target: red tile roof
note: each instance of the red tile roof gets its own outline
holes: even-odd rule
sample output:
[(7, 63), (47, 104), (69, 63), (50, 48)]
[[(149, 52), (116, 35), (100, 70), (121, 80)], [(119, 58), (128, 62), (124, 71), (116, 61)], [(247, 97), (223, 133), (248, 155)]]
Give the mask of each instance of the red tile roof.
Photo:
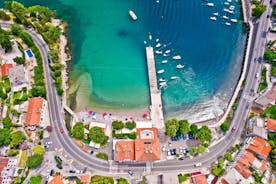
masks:
[(115, 148), (116, 161), (123, 161), (134, 160), (135, 158), (134, 154), (136, 153), (134, 153), (135, 147), (134, 149), (135, 144), (134, 146), (134, 141), (120, 141), (116, 142), (116, 150)]
[(2, 179), (1, 174), (4, 168), (8, 165), (9, 159), (10, 158), (6, 158), (0, 157), (0, 183), (2, 183)]
[(81, 183), (90, 183), (90, 176), (88, 175), (84, 175), (80, 177)]
[(55, 175), (51, 181), (50, 180), (49, 184), (64, 184), (60, 175)]
[(158, 136), (158, 130), (155, 128), (144, 128), (140, 129), (137, 129), (137, 138), (135, 141), (135, 160), (140, 161), (148, 161), (159, 160), (161, 159), (161, 155), (160, 144)]
[(267, 163), (264, 159), (262, 162), (262, 166), (259, 168), (258, 169), (259, 171), (264, 172), (265, 172), (265, 171), (267, 167)]
[(43, 106), (44, 99), (40, 97), (36, 97), (29, 99), (29, 103), (28, 108), (26, 115), (26, 117), (24, 125), (27, 126), (39, 126), (41, 121), (40, 119), (41, 117), (41, 110)]
[(4, 76), (9, 74), (9, 69), (13, 67), (13, 65), (11, 64), (5, 64), (1, 66), (1, 75)]
[(236, 170), (246, 179), (250, 178), (248, 177), (251, 176), (252, 173), (251, 172), (247, 166), (242, 164), (243, 163), (237, 163), (235, 167)]
[(266, 97), (273, 100), (276, 100), (276, 85), (274, 85), (270, 91), (266, 94)]
[(206, 181), (206, 177), (203, 173), (202, 175), (198, 175), (194, 176), (191, 178), (192, 182), (190, 183), (195, 184), (208, 184), (207, 179)]
[(239, 158), (237, 162), (249, 168), (249, 167), (253, 162), (255, 158), (255, 155), (253, 153), (246, 150), (243, 156)]
[(257, 154), (261, 156), (265, 159), (267, 158), (271, 150), (271, 147), (269, 143), (265, 140), (259, 137), (255, 136), (253, 139), (253, 142), (249, 145), (248, 150), (250, 150)]
[(272, 131), (276, 131), (276, 120), (268, 118), (267, 121), (267, 128)]

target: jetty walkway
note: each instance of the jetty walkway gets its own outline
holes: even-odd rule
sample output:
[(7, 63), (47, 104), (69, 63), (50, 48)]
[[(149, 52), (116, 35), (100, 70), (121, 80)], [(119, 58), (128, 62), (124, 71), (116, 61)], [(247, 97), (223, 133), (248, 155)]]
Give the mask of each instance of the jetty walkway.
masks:
[(146, 50), (147, 62), (148, 74), (150, 90), (151, 105), (150, 106), (150, 114), (151, 120), (154, 126), (160, 129), (164, 127), (164, 118), (163, 114), (162, 105), (161, 93), (159, 89), (158, 88), (157, 80), (155, 63), (154, 56), (154, 52), (153, 47), (149, 46), (145, 48), (147, 49)]

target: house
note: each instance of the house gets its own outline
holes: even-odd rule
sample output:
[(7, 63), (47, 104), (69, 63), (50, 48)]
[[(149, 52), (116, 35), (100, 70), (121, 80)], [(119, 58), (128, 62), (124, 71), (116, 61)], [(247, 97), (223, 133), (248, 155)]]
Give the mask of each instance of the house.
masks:
[(264, 110), (268, 107), (275, 104), (276, 98), (276, 85), (274, 85), (269, 92), (266, 93), (266, 94), (259, 97), (254, 101), (254, 106), (263, 110)]
[(9, 69), (10, 69), (14, 66), (11, 64), (5, 64), (1, 66), (1, 68), (0, 73), (1, 71), (0, 76), (5, 76), (9, 74)]
[(267, 120), (267, 129), (272, 132), (276, 132), (276, 120), (269, 118)]
[(144, 128), (140, 129), (137, 129), (137, 138), (135, 141), (135, 160), (138, 161), (148, 161), (159, 160), (161, 159), (161, 155), (160, 144), (158, 136), (158, 132), (157, 128)]
[(61, 175), (56, 175), (50, 180), (49, 184), (64, 184), (62, 180), (62, 179)]
[(80, 178), (82, 184), (89, 184), (90, 182), (90, 175), (82, 175)]
[(255, 118), (250, 119), (247, 124), (247, 128), (246, 130), (247, 136), (258, 136), (263, 139), (267, 139), (267, 131), (265, 127), (265, 123), (264, 119), (257, 117), (253, 117)]
[(271, 147), (269, 143), (265, 140), (259, 137), (255, 136), (252, 141), (250, 145), (249, 145), (247, 149), (251, 151), (263, 159), (266, 159), (268, 156), (271, 150)]
[(24, 126), (29, 128), (30, 129), (34, 130), (34, 129), (39, 127), (42, 128), (44, 127), (46, 119), (47, 119), (48, 113), (47, 107), (47, 103), (43, 98), (39, 97), (34, 97), (30, 99), (29, 98), (29, 103), (26, 115), (26, 120), (25, 118)]
[(119, 141), (116, 143), (115, 154), (114, 152), (115, 156), (115, 160), (118, 161), (130, 161), (135, 159), (135, 155), (134, 151), (135, 149), (134, 141)]
[(0, 183), (3, 184), (7, 183), (11, 183), (14, 178), (15, 178), (16, 174), (16, 167), (18, 160), (13, 158), (4, 157), (0, 157)]
[(9, 74), (8, 74), (10, 81), (11, 86), (11, 90), (15, 92), (22, 90), (24, 87), (28, 87), (28, 82), (26, 73), (25, 69), (23, 65), (17, 65), (19, 66), (14, 66), (14, 67), (9, 69)]
[(236, 183), (241, 184), (250, 184), (251, 182), (243, 177), (236, 169), (231, 169), (224, 177), (221, 181), (222, 184), (238, 184)]
[(133, 160), (140, 161), (149, 161), (160, 160), (161, 158), (161, 153), (160, 144), (158, 136), (158, 130), (155, 128), (141, 128), (143, 129), (138, 128), (137, 131), (137, 139), (134, 141), (120, 141), (114, 140), (113, 145), (115, 160), (118, 161), (129, 161)]
[(191, 184), (208, 184), (206, 177), (206, 175), (204, 174), (198, 174), (200, 175), (195, 175), (191, 176)]

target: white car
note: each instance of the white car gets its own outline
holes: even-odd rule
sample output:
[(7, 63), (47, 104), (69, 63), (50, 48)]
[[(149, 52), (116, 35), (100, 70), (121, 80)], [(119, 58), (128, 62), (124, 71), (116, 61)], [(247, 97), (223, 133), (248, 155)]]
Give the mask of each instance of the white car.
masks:
[(171, 152), (169, 150), (167, 153), (168, 156), (171, 156)]
[(202, 163), (197, 163), (193, 166), (198, 167), (202, 166)]

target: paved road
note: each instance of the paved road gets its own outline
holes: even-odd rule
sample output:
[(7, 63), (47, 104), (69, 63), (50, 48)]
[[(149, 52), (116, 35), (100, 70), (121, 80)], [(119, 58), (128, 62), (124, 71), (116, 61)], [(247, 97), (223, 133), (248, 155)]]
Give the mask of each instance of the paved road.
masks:
[[(236, 128), (235, 133), (228, 132), (220, 142), (209, 149), (209, 152), (195, 158), (182, 161), (160, 161), (149, 164), (151, 167), (151, 171), (161, 172), (171, 170), (192, 170), (194, 163), (201, 162), (203, 167), (209, 167), (212, 162), (216, 161), (219, 156), (224, 154), (241, 136), (249, 110), (251, 106), (251, 102), (247, 98), (243, 98), (244, 95), (250, 94), (250, 90), (258, 88), (259, 79), (255, 78), (256, 72), (261, 73), (261, 64), (258, 62), (254, 62), (254, 58), (262, 57), (264, 52), (266, 40), (263, 33), (268, 31), (269, 21), (266, 17), (269, 11), (266, 11), (260, 19), (259, 23), (254, 24), (253, 29), (253, 38), (251, 48), (250, 47), (251, 53), (250, 64), (247, 77), (247, 81), (242, 94), (242, 98), (240, 99), (238, 108), (235, 112), (231, 126)], [(98, 159), (84, 152), (75, 144), (67, 133), (60, 133), (60, 128), (66, 129), (64, 121), (64, 117), (62, 107), (54, 86), (54, 82), (51, 76), (51, 72), (49, 68), (47, 60), (48, 60), (47, 55), (48, 48), (46, 44), (36, 32), (26, 29), (32, 36), (36, 44), (40, 49), (42, 55), (44, 67), (44, 71), (46, 82), (47, 94), (47, 98), (49, 106), (50, 116), (53, 128), (53, 132), (51, 134), (51, 138), (56, 145), (63, 148), (65, 153), (74, 160), (74, 164), (77, 164), (78, 166), (87, 167), (88, 170), (99, 172), (122, 173), (126, 173), (130, 168), (134, 170), (134, 172), (143, 172), (146, 168), (146, 163), (125, 163), (119, 164), (115, 162), (109, 162)], [(1, 23), (1, 26), (10, 26), (6, 23)], [(264, 1), (268, 4), (268, 0)]]

